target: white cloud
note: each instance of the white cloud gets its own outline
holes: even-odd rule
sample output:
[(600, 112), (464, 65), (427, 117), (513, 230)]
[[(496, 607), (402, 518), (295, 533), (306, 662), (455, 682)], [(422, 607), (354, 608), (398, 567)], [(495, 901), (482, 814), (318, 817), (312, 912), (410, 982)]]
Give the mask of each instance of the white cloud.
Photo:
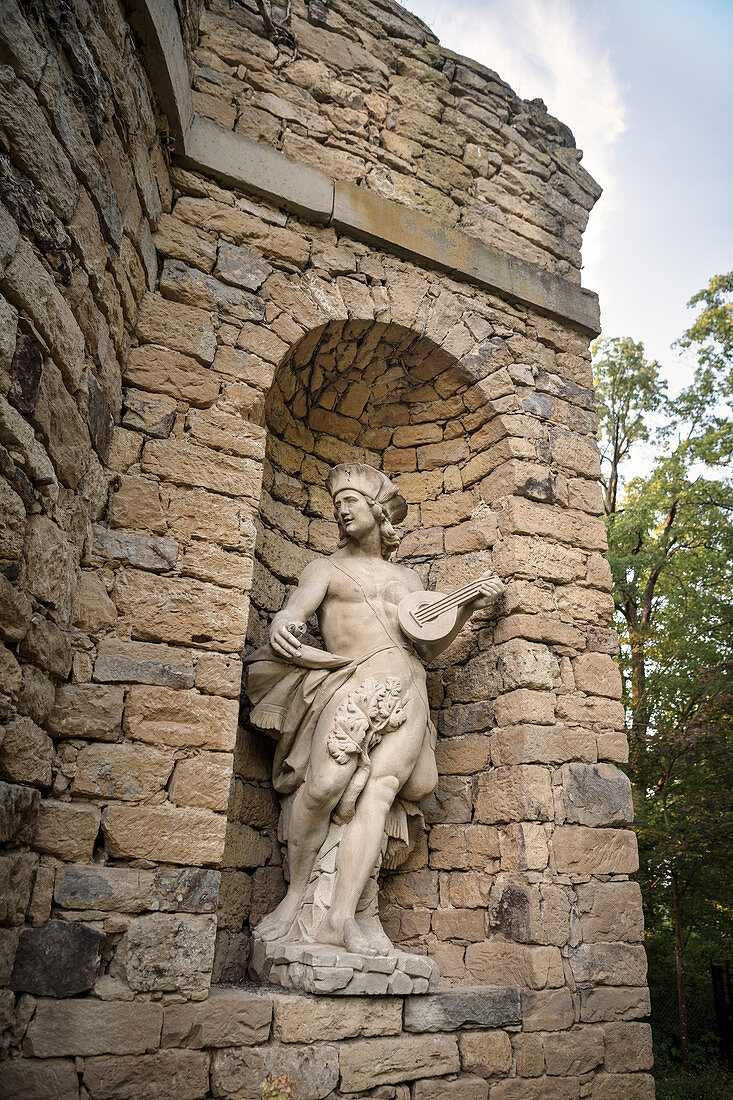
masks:
[(584, 249), (586, 265), (595, 267), (600, 255), (604, 233), (614, 206), (614, 149), (627, 124), (623, 91), (604, 43), (604, 27), (590, 12), (586, 0), (456, 0), (449, 6), (442, 0), (407, 0), (407, 7), (429, 24), (446, 47), (475, 59), (493, 69), (525, 99), (542, 98), (549, 111), (572, 129), (579, 147), (584, 150), (584, 167), (603, 185), (606, 195), (592, 218)]

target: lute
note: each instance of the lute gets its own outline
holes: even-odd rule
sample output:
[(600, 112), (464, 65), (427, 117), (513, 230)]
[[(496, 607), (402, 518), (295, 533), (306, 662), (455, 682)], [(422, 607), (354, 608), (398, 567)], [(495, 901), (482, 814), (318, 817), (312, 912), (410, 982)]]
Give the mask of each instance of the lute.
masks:
[(492, 574), (486, 574), (449, 594), (421, 590), (408, 594), (400, 600), (397, 608), (399, 624), (404, 634), (414, 642), (429, 642), (440, 641), (449, 634), (455, 625), (459, 608), (472, 601), (479, 593), (481, 585), (492, 578)]

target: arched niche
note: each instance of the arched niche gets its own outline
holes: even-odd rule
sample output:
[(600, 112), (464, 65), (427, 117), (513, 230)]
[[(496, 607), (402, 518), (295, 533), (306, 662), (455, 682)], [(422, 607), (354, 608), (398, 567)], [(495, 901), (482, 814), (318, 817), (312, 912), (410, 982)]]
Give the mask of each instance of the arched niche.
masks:
[[(338, 539), (331, 498), (323, 486), (331, 465), (361, 460), (385, 471), (397, 481), (409, 507), (395, 559), (418, 570), (426, 587), (449, 591), (489, 569), (496, 527), (485, 495), (491, 466), (485, 457), (498, 437), (491, 426), (497, 410), (487, 396), (485, 363), (461, 362), (427, 336), (396, 322), (339, 319), (316, 327), (293, 345), (276, 370), (266, 403), (267, 438), (247, 639), (251, 650), (265, 643), (270, 619), (282, 607), (308, 561), (335, 550)], [(243, 978), (248, 930), (284, 895), (285, 881), (277, 832), (278, 804), (269, 780), (275, 741), (250, 726), (244, 692), (219, 911), (220, 935), (215, 980)], [(490, 728), (492, 679), (485, 617), (478, 616), (428, 672), (429, 693), (439, 735), (439, 788), (425, 806), (426, 822), (461, 825), (472, 821), (472, 761), (460, 762), (456, 737)], [(438, 870), (429, 866), (427, 837), (423, 837), (400, 871), (383, 874), (383, 920), (394, 941), (418, 951), (430, 950), (431, 915), (438, 905)], [(314, 619), (310, 624), (312, 644), (320, 644)], [(478, 677), (480, 704), (461, 702), (476, 698)]]

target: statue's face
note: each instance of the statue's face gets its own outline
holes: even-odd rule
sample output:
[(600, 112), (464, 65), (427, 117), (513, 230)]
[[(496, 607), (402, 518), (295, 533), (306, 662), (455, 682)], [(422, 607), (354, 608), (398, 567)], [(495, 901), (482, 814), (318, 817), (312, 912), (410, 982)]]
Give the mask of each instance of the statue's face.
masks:
[(354, 539), (358, 539), (377, 526), (377, 522), (365, 497), (355, 490), (347, 489), (339, 492), (334, 499), (334, 505), (343, 527), (349, 537)]

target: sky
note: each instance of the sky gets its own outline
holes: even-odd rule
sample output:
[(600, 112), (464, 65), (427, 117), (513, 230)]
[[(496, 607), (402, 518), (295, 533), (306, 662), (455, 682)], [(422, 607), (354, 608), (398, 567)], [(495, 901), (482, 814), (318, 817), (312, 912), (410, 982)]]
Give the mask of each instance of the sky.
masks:
[(497, 72), (523, 99), (543, 98), (550, 112), (570, 127), (583, 154), (583, 165), (605, 189), (592, 214), (584, 239), (582, 284), (600, 295), (603, 337), (628, 336), (644, 343), (648, 356), (659, 360), (672, 395), (690, 380), (693, 361), (670, 346), (695, 317), (685, 303), (715, 275), (733, 268), (733, 0), (451, 0), (402, 0), (406, 7), (428, 24), (445, 47), (472, 57)]

